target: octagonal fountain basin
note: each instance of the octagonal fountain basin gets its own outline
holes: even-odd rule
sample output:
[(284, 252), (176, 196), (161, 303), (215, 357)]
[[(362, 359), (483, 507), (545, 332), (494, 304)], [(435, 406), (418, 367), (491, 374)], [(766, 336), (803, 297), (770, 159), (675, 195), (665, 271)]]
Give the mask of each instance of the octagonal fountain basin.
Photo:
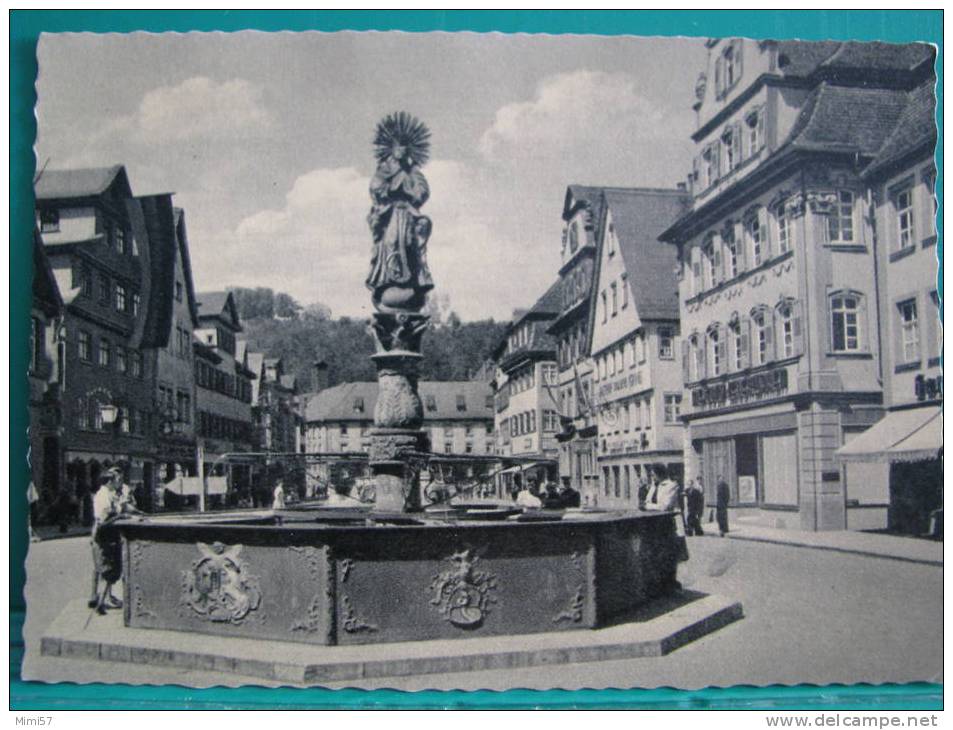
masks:
[(391, 522), (355, 511), (331, 521), (313, 513), (304, 519), (282, 514), (116, 523), (123, 538), (125, 574), (125, 620), (126, 626), (315, 644), (357, 644), (545, 632), (599, 627), (614, 622), (641, 605), (677, 590), (676, 570), (680, 549), (673, 513), (573, 513), (524, 522), (513, 518), (451, 521), (444, 515), (403, 515)]

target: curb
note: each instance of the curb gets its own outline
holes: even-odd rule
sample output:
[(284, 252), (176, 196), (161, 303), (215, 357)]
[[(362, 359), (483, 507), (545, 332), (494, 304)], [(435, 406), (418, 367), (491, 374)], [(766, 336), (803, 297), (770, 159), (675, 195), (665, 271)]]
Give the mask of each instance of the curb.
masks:
[[(835, 552), (844, 554), (878, 558), (916, 564), (927, 565), (935, 567), (943, 567), (943, 561), (926, 558), (918, 558), (846, 547), (823, 545), (818, 545), (790, 540), (773, 539), (764, 537), (742, 535), (730, 532), (725, 536), (728, 539), (797, 547)], [(704, 535), (701, 537), (719, 537), (716, 535)]]

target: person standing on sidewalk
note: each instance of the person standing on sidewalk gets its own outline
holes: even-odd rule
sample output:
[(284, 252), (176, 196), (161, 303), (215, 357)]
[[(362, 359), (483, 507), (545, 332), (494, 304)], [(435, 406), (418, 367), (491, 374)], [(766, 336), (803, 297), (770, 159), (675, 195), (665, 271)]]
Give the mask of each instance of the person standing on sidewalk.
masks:
[(719, 475), (716, 487), (716, 516), (720, 534), (722, 537), (729, 532), (728, 517), (728, 507), (730, 500), (730, 488), (723, 476)]
[(685, 493), (686, 509), (686, 531), (689, 536), (701, 536), (704, 534), (701, 522), (702, 515), (704, 511), (704, 493), (702, 489), (694, 480), (690, 480)]
[[(123, 482), (121, 469), (112, 466), (101, 478), (99, 488), (93, 497), (94, 522), (91, 537), (91, 542), (94, 565), (91, 596), (88, 605), (100, 614), (105, 614), (107, 608), (122, 608), (122, 602), (112, 594), (112, 589), (122, 574), (121, 537), (115, 530), (103, 529), (127, 513), (143, 515), (128, 499), (130, 490)], [(100, 592), (100, 580), (105, 584)]]

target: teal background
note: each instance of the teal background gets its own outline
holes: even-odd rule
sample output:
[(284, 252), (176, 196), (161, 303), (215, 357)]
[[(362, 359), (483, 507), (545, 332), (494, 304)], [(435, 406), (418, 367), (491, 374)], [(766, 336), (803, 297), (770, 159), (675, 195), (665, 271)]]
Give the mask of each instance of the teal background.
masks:
[(855, 710), (942, 709), (941, 684), (768, 687), (743, 686), (685, 692), (668, 688), (619, 690), (470, 692), (417, 692), (307, 689), (221, 688), (198, 690), (176, 686), (142, 687), (119, 685), (48, 685), (21, 680), (24, 565), (28, 544), (25, 487), (28, 482), (27, 393), (28, 334), (33, 213), (32, 178), (34, 171), (36, 44), (40, 32), (223, 31), (348, 30), (457, 31), (683, 36), (741, 36), (773, 38), (880, 40), (894, 42), (928, 41), (937, 45), (938, 106), (937, 189), (939, 200), (938, 290), (942, 299), (943, 212), (943, 79), (942, 10), (761, 11), (715, 11), (10, 11), (10, 215), (10, 519), (10, 707), (17, 710), (95, 709), (462, 708), (533, 708), (756, 709)]

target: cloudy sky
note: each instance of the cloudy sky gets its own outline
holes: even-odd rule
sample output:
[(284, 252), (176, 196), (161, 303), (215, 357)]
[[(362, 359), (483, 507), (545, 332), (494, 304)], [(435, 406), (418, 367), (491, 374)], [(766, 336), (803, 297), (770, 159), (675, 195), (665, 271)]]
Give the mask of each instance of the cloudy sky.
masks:
[(556, 278), (559, 261), (562, 200), (569, 183), (630, 186), (675, 186), (690, 170), (693, 88), (706, 56), (702, 40), (509, 35), (370, 33), (247, 33), (231, 34), (42, 35), (39, 50), (37, 157), (52, 169), (125, 163), (135, 195), (174, 191), (176, 204), (186, 210), (195, 281), (199, 291), (235, 286), (267, 286), (290, 293), (302, 303), (323, 302), (339, 315), (368, 316), (369, 296), (363, 285), (371, 244), (365, 218), (369, 205), (367, 186), (374, 167), (371, 143), (376, 122), (390, 111), (407, 110), (422, 119), (432, 130), (432, 159), (424, 169), (433, 194), (424, 210), (435, 222), (428, 255), (437, 288), (463, 319), (508, 318), (514, 308), (529, 306)]

